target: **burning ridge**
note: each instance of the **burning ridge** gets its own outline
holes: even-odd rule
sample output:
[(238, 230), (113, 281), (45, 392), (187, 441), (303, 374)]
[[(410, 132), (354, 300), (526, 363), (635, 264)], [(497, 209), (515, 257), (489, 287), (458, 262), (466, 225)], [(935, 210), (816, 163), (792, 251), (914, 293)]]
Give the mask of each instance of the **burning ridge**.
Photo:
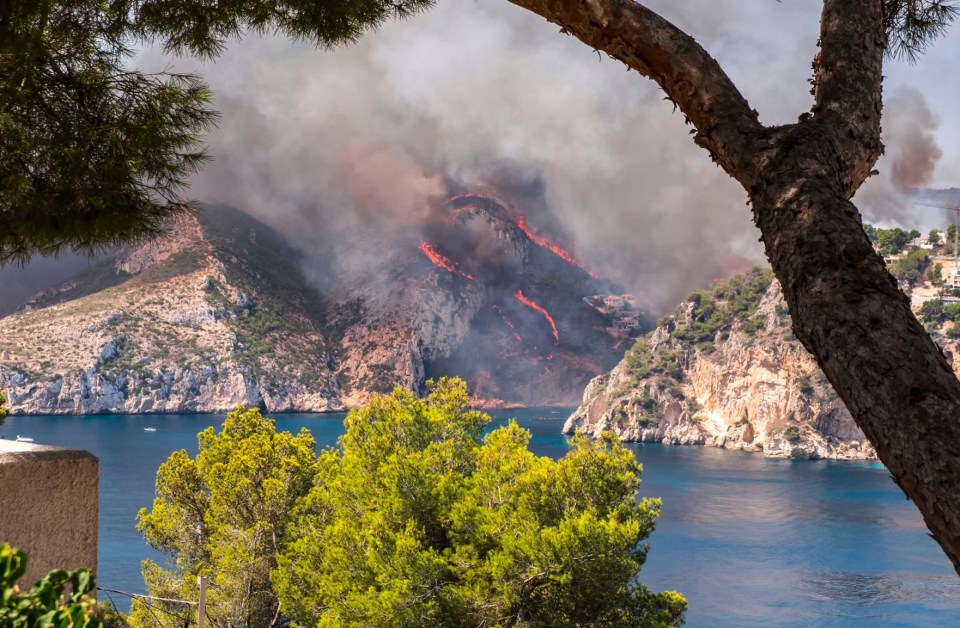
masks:
[(547, 310), (535, 302), (529, 299), (524, 296), (522, 290), (518, 289), (514, 296), (518, 301), (540, 313), (547, 321), (552, 329), (552, 333), (554, 338), (555, 344), (559, 344), (559, 335), (557, 327), (553, 318)]
[(447, 257), (438, 252), (433, 246), (424, 240), (419, 246), (419, 248), (433, 264), (451, 273), (455, 274), (472, 281), (477, 278), (459, 269), (456, 263)]
[(549, 250), (562, 259), (570, 264), (579, 268), (588, 274), (591, 278), (596, 278), (595, 274), (568, 251), (552, 243), (548, 238), (534, 234), (527, 225), (524, 216), (520, 215), (516, 222), (517, 227), (533, 242), (538, 245)]

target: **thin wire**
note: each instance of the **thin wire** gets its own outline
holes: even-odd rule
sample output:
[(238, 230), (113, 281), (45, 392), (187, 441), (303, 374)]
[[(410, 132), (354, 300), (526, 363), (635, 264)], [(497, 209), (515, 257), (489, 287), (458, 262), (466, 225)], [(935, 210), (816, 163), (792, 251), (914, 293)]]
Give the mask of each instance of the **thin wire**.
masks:
[(125, 617), (117, 608), (116, 604), (107, 590), (97, 588), (100, 590), (104, 591), (118, 617), (127, 628), (131, 628)]
[(97, 589), (106, 592), (113, 592), (133, 598), (149, 599), (159, 601), (192, 605), (198, 605), (197, 601), (183, 600), (145, 595), (133, 593), (112, 589), (97, 587)]
[(137, 600), (147, 608), (158, 624), (162, 626), (162, 623), (153, 611), (156, 610), (187, 622), (187, 626), (192, 620), (191, 618), (148, 603), (146, 599), (156, 600), (175, 603), (194, 605), (199, 603), (185, 600), (174, 600), (166, 598), (161, 598), (153, 596), (148, 596), (121, 591), (119, 590), (97, 587), (97, 589), (107, 593), (112, 592), (124, 595)]

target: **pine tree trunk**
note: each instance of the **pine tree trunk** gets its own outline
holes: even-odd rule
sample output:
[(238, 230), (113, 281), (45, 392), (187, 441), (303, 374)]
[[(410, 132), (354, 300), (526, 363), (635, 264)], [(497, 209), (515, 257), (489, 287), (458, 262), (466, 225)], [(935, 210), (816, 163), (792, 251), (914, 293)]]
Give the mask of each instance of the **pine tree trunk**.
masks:
[(911, 311), (908, 301), (865, 236), (859, 213), (836, 184), (837, 147), (813, 132), (785, 143), (790, 147), (763, 168), (761, 182), (751, 194), (755, 220), (763, 235), (767, 254), (780, 281), (791, 313), (795, 335), (814, 356), (901, 489), (917, 505), (934, 537), (960, 573), (960, 383), (943, 355)]
[(747, 191), (775, 274), (780, 279), (793, 321), (795, 334), (816, 359), (900, 487), (918, 507), (932, 533), (960, 574), (960, 383), (940, 351), (911, 312), (908, 301), (865, 236), (858, 211), (850, 200), (873, 168), (883, 149), (880, 139), (883, 59), (887, 44), (883, 0), (823, 0), (819, 53), (813, 63), (814, 104), (810, 112), (802, 114), (797, 124), (766, 128), (718, 63), (693, 38), (644, 5), (633, 0), (509, 0), (554, 23), (596, 50), (604, 52), (657, 83), (695, 128), (694, 141)]

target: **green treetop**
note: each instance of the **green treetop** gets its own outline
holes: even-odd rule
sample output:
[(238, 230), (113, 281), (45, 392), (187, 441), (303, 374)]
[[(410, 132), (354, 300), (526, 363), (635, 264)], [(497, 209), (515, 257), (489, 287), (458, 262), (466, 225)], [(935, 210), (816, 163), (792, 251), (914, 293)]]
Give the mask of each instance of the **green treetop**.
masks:
[(467, 409), (469, 398), (464, 382), (441, 379), (425, 401), (403, 390), (377, 398), (365, 409), (351, 413), (339, 449), (323, 452), (314, 488), (300, 506), (274, 582), (285, 610), (299, 625), (342, 626), (612, 625), (679, 625), (686, 603), (677, 592), (654, 594), (634, 580), (648, 552), (643, 542), (652, 530), (659, 511), (659, 500), (635, 500), (642, 467), (613, 436), (594, 442), (577, 435), (568, 454), (557, 461), (535, 456), (528, 449), (531, 434), (512, 423), (480, 438), (489, 416)]
[[(140, 511), (140, 526), (151, 545), (176, 559), (170, 572), (147, 560), (143, 570), (151, 595), (196, 600), (198, 573), (210, 576), (210, 625), (296, 626), (569, 626), (671, 626), (680, 624), (687, 602), (675, 592), (653, 593), (636, 581), (659, 510), (659, 500), (636, 500), (642, 467), (613, 436), (594, 442), (577, 435), (568, 454), (556, 462), (529, 452), (530, 433), (513, 423), (482, 436), (490, 417), (468, 409), (469, 395), (462, 380), (440, 380), (425, 400), (403, 390), (374, 398), (367, 408), (350, 413), (338, 448), (325, 450), (317, 458), (310, 435), (276, 434), (273, 423), (254, 410), (230, 414), (220, 435), (209, 429), (200, 435), (201, 450), (195, 460), (178, 451), (159, 469), (153, 511)], [(178, 626), (177, 620), (135, 603), (130, 620), (134, 626)], [(170, 605), (167, 609), (184, 615), (184, 606)]]
[[(149, 560), (143, 562), (143, 572), (149, 594), (164, 598), (196, 600), (198, 595), (197, 575), (210, 577), (209, 614), (212, 625), (251, 626), (274, 626), (279, 612), (277, 598), (270, 585), (270, 573), (275, 567), (279, 549), (286, 540), (295, 504), (309, 492), (316, 469), (315, 442), (305, 429), (297, 435), (276, 432), (272, 421), (262, 417), (256, 409), (230, 413), (218, 435), (212, 427), (199, 434), (199, 454), (193, 459), (183, 450), (176, 452), (157, 470), (156, 495), (151, 512), (141, 509), (137, 522), (149, 545), (175, 559), (171, 571)], [(130, 620), (134, 625), (157, 626), (157, 617), (173, 626), (183, 625), (173, 616), (157, 613), (135, 600)], [(185, 607), (173, 604), (167, 610), (182, 615)]]
[(916, 230), (907, 231), (900, 228), (884, 229), (865, 224), (864, 229), (870, 239), (883, 254), (888, 255), (893, 255), (902, 251), (910, 241), (920, 237), (921, 233)]

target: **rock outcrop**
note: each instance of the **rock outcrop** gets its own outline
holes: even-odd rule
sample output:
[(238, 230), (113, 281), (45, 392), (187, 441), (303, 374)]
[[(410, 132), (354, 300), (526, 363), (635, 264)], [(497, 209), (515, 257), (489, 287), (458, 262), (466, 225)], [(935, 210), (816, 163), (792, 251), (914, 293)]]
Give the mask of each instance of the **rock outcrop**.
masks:
[[(222, 412), (239, 404), (260, 406), (269, 411), (333, 411), (360, 406), (373, 394), (399, 386), (420, 393), (428, 377), (461, 376), (469, 382), (478, 405), (573, 405), (589, 379), (615, 365), (624, 336), (609, 333), (616, 320), (584, 300), (612, 287), (532, 241), (505, 206), (493, 199), (471, 196), (443, 205), (431, 233), (438, 250), (459, 259), (470, 272), (452, 272), (423, 253), (423, 232), (397, 233), (376, 242), (363, 233), (346, 234), (367, 266), (345, 270), (338, 260), (301, 267), (301, 257), (279, 233), (237, 210), (214, 205), (176, 223), (166, 238), (118, 252), (66, 282), (35, 296), (19, 311), (0, 320), (0, 384), (15, 414), (79, 413)], [(514, 297), (521, 288), (529, 299), (550, 310), (560, 331), (556, 339), (544, 314)]]
[(310, 301), (294, 293), (299, 271), (294, 253), (284, 246), (281, 236), (240, 213), (211, 207), (204, 213), (204, 224), (192, 216), (178, 221), (165, 239), (122, 251), (60, 287), (35, 296), (19, 313), (0, 319), (0, 384), (12, 412), (25, 414), (187, 412), (223, 412), (239, 404), (265, 407), (269, 411), (330, 411), (344, 408), (321, 325), (309, 313)]
[(678, 445), (705, 445), (759, 452), (772, 457), (797, 458), (871, 459), (876, 454), (810, 355), (792, 335), (789, 317), (779, 286), (769, 271), (757, 269), (708, 291), (695, 294), (635, 345), (612, 371), (594, 379), (585, 390), (582, 404), (563, 426), (566, 433), (582, 430), (592, 434), (611, 429), (623, 440)]

